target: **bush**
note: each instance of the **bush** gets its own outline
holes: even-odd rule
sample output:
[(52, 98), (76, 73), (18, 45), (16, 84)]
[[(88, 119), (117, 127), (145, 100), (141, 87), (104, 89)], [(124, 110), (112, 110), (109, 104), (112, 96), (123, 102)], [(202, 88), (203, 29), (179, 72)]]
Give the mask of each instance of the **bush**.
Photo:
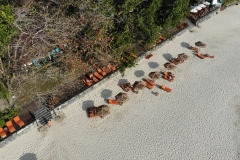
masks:
[(5, 125), (6, 121), (13, 119), (13, 118), (19, 114), (20, 109), (15, 109), (17, 108), (13, 109), (5, 109), (1, 111), (0, 112), (0, 127), (6, 126)]
[(0, 83), (0, 99), (5, 99), (9, 100), (10, 96), (10, 95), (6, 87)]
[(13, 22), (14, 24), (14, 14), (10, 6), (9, 5), (3, 6), (5, 5), (0, 5), (0, 56), (4, 56), (3, 54), (7, 47), (7, 43), (8, 45), (12, 37), (16, 35), (18, 32), (18, 30), (14, 27)]

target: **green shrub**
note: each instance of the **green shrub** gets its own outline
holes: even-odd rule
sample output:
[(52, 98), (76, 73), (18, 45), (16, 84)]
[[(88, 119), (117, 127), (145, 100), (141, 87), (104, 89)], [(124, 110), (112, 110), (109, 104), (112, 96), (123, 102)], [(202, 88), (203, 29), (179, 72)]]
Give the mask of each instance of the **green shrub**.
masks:
[(10, 41), (13, 36), (17, 35), (18, 31), (14, 26), (13, 24), (14, 22), (14, 14), (10, 6), (9, 5), (3, 6), (5, 5), (0, 5), (0, 56), (4, 56), (3, 54), (7, 47), (7, 43), (8, 45)]
[(0, 99), (5, 99), (9, 100), (10, 95), (7, 89), (4, 85), (0, 83)]
[(224, 0), (224, 4), (223, 2), (224, 5), (228, 5), (235, 2), (239, 2), (239, 0)]
[(15, 109), (17, 108), (13, 109), (7, 109), (9, 108), (5, 109), (1, 111), (0, 112), (0, 127), (6, 126), (5, 125), (6, 121), (13, 119), (13, 118), (19, 114), (20, 109)]

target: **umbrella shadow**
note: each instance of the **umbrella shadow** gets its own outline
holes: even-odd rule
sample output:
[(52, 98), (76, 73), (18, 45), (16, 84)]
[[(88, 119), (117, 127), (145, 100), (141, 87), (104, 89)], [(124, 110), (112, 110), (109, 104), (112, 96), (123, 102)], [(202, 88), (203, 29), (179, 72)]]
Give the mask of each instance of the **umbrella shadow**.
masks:
[(144, 76), (145, 72), (142, 70), (136, 70), (134, 73), (134, 74), (136, 77), (140, 77)]
[(170, 53), (166, 53), (162, 55), (164, 56), (163, 57), (168, 61), (173, 58), (171, 54)]
[(32, 153), (28, 153), (24, 154), (23, 156), (21, 156), (19, 160), (37, 160), (36, 154)]
[(103, 101), (107, 101), (108, 98), (112, 96), (112, 91), (108, 89), (104, 89), (101, 93), (101, 97), (105, 100)]
[(148, 64), (150, 68), (154, 68), (153, 69), (158, 67), (160, 65), (156, 62), (149, 62)]
[(118, 82), (118, 86), (122, 86), (120, 85), (124, 84), (128, 83), (128, 80), (126, 79), (120, 79)]
[(88, 111), (87, 110), (88, 108), (93, 107), (94, 107), (94, 101), (90, 100), (86, 100), (88, 101), (83, 101), (82, 106), (82, 110)]
[(182, 41), (181, 46), (188, 49), (190, 48), (190, 44), (185, 42), (183, 42)]

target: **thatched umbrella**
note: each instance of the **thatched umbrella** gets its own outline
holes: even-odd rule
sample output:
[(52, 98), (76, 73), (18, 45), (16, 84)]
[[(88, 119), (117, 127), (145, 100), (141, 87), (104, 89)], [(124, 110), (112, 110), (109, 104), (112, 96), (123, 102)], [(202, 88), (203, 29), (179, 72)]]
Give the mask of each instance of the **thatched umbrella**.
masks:
[(127, 102), (125, 101), (129, 100), (129, 98), (127, 94), (128, 93), (123, 93), (121, 92), (115, 96), (116, 100), (119, 102)]
[(102, 105), (98, 107), (97, 106), (96, 113), (96, 114), (100, 115), (98, 116), (102, 118), (109, 114), (110, 114), (110, 107), (106, 105)]
[(204, 48), (205, 46), (206, 48), (206, 44), (202, 43), (204, 42), (199, 41), (195, 43), (196, 46)]
[(176, 68), (176, 66), (168, 62), (164, 64), (164, 67), (168, 69), (168, 70), (172, 70)]
[(161, 76), (162, 75), (158, 72), (151, 72), (150, 74), (149, 72), (149, 77), (153, 79), (154, 80), (155, 79), (159, 79)]
[(141, 81), (135, 81), (135, 83), (133, 85), (134, 89), (137, 90), (141, 90), (145, 88), (145, 84)]
[(178, 58), (181, 60), (186, 60), (190, 57), (184, 53), (180, 54), (178, 54)]

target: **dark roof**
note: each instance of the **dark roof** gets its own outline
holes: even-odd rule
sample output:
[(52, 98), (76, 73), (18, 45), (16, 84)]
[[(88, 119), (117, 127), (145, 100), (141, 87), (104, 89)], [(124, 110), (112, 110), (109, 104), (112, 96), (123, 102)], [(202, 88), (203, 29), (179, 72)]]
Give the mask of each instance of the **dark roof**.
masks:
[(50, 119), (51, 121), (52, 117), (52, 116), (49, 110), (45, 107), (42, 107), (38, 109), (33, 112), (32, 112), (36, 119), (40, 121), (39, 122), (43, 125), (47, 124)]

